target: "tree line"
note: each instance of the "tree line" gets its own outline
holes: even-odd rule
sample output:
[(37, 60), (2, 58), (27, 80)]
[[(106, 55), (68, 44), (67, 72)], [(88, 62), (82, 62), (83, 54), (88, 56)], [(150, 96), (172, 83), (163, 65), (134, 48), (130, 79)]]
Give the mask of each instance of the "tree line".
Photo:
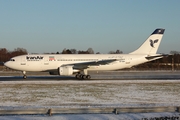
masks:
[[(95, 53), (93, 49), (92, 48), (88, 48), (86, 51), (73, 49), (65, 49), (67, 48), (63, 49), (64, 50), (60, 53), (61, 52), (51, 53), (52, 54), (100, 54), (102, 53), (98, 52)], [(124, 53), (120, 50), (115, 50), (117, 51), (109, 51), (108, 55), (109, 54), (120, 54)], [(48, 54), (50, 53), (45, 53)]]
[(28, 54), (27, 50), (23, 48), (17, 48), (12, 51), (10, 51), (5, 48), (0, 48), (0, 62), (5, 62), (9, 60), (11, 58), (19, 55), (23, 55)]
[[(0, 48), (0, 62), (5, 62), (9, 60), (10, 58), (21, 55), (25, 55), (29, 53), (28, 52), (26, 49), (22, 48), (16, 48), (12, 51), (10, 51), (5, 48)], [(53, 53), (55, 52), (47, 53), (43, 53), (46, 54), (100, 54), (100, 52), (95, 53), (93, 49), (92, 48), (88, 48), (88, 49), (84, 51), (84, 50), (68, 49), (67, 50), (66, 48), (61, 51), (63, 52), (59, 52)], [(116, 50), (116, 52), (112, 51), (109, 52), (109, 54), (122, 54), (123, 52), (119, 50)], [(38, 54), (36, 53), (31, 53), (34, 54)]]
[(132, 69), (139, 70), (180, 70), (180, 54), (178, 53), (179, 54), (175, 53), (177, 54), (171, 54), (164, 57), (160, 59), (149, 62), (142, 64), (139, 65), (132, 68)]

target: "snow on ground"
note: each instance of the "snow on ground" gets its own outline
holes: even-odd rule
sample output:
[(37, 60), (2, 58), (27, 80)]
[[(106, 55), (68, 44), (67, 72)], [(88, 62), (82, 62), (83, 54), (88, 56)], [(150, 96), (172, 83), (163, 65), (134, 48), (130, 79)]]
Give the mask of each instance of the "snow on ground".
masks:
[(129, 107), (136, 106), (180, 106), (180, 80), (122, 80), (118, 80), (84, 81), (75, 81), (70, 81), (0, 81), (0, 109), (8, 108), (8, 106), (19, 107), (19, 106), (38, 107), (65, 107), (69, 106), (71, 107), (76, 106), (74, 107), (81, 106), (79, 107), (86, 106), (105, 106), (103, 105), (110, 106), (125, 106)]
[[(180, 80), (108, 80), (86, 81), (76, 81), (72, 80), (64, 81), (52, 81), (45, 81), (0, 81), (0, 109), (20, 109), (39, 108), (68, 107), (127, 107), (148, 106), (146, 107), (161, 106), (180, 106)], [(30, 115), (0, 116), (0, 119), (9, 120), (16, 120), (23, 119), (30, 120), (28, 119), (41, 120), (51, 119), (58, 120), (60, 119), (65, 120), (78, 120), (82, 119), (91, 120), (98, 120), (111, 119), (115, 120), (126, 119), (130, 120), (148, 118), (148, 119), (165, 117), (169, 117), (180, 118), (180, 113), (135, 113), (137, 114), (129, 113), (126, 114), (117, 114), (119, 115), (111, 114), (66, 114), (54, 115), (50, 117), (45, 115)]]

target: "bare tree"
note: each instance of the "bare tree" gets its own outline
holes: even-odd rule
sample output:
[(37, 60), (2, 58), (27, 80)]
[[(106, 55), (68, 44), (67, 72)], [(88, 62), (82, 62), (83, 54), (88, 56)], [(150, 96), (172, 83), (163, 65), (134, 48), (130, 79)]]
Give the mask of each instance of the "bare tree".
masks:
[(77, 54), (77, 50), (75, 49), (70, 49), (71, 53), (73, 54)]
[(109, 54), (116, 54), (116, 52), (112, 51), (110, 51)]
[(14, 51), (11, 52), (11, 57), (14, 57), (15, 56), (28, 54), (27, 50), (23, 48), (15, 48)]
[(66, 50), (65, 48), (62, 52), (62, 54), (72, 54), (72, 52), (68, 49)]
[(170, 51), (170, 54), (180, 54), (180, 52), (178, 51)]
[(66, 54), (66, 48), (64, 48), (62, 52), (62, 54)]
[(116, 50), (116, 54), (122, 54), (123, 52), (119, 50)]
[(110, 51), (109, 54), (122, 54), (123, 52), (119, 50), (116, 50), (116, 52), (114, 51)]
[(1, 48), (0, 51), (0, 60), (1, 62), (5, 62), (9, 60), (11, 58), (15, 56), (22, 55), (24, 55), (28, 53), (26, 49), (22, 48), (17, 48), (13, 50), (15, 51), (9, 51), (5, 48)]
[(89, 54), (89, 52), (85, 51), (78, 51), (78, 54)]
[(94, 52), (92, 48), (88, 48), (87, 52), (90, 54), (94, 54)]
[(9, 54), (7, 49), (5, 48), (1, 48), (0, 51), (0, 62), (4, 62), (8, 60), (9, 58)]

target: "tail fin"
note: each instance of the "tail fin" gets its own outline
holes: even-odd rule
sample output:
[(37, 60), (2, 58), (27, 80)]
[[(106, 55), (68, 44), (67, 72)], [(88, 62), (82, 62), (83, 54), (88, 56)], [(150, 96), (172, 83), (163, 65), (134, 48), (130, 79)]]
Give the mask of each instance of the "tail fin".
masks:
[(149, 37), (138, 49), (130, 53), (131, 54), (143, 54), (152, 55), (156, 54), (156, 53), (158, 49), (164, 33), (165, 29), (156, 29)]

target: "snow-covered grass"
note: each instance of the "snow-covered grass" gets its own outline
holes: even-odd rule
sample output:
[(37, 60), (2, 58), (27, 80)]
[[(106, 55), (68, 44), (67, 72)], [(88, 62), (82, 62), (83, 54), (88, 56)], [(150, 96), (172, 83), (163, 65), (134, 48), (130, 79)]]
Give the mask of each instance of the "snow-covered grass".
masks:
[[(0, 81), (0, 109), (26, 109), (43, 107), (47, 108), (66, 107), (130, 107), (145, 106), (149, 107), (156, 106), (180, 106), (180, 80), (107, 80), (85, 81), (76, 81), (72, 80), (64, 81), (52, 81), (45, 81)], [(9, 120), (17, 120), (22, 119), (31, 120), (29, 119), (41, 120), (52, 119), (57, 120), (61, 119), (62, 120), (107, 120), (111, 119), (116, 120), (122, 120), (126, 119), (130, 120), (139, 119), (143, 120), (144, 119), (163, 119), (167, 118), (180, 119), (180, 113), (126, 113), (117, 115), (113, 114), (68, 114), (54, 115), (50, 117), (46, 115), (24, 115), (4, 116), (0, 116), (0, 119)]]
[(75, 107), (79, 106), (83, 107), (90, 106), (125, 106), (129, 107), (136, 106), (180, 106), (180, 81), (178, 80), (120, 80), (112, 80), (90, 81), (75, 81), (70, 81), (0, 81), (0, 109), (3, 109), (9, 106), (17, 107), (21, 106), (42, 107), (60, 107), (75, 106)]

